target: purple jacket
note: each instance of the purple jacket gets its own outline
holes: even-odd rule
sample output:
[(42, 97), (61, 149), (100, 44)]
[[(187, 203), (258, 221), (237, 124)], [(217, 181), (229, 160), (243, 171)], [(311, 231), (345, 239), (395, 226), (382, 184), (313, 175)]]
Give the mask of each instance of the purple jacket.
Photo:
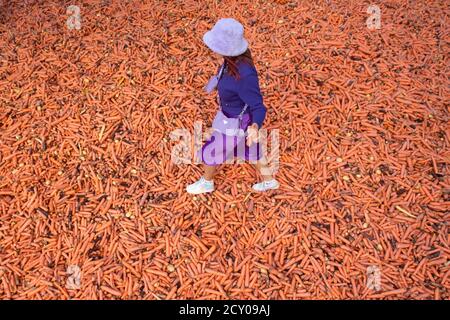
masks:
[(232, 76), (226, 73), (227, 68), (218, 83), (217, 87), (222, 109), (225, 115), (230, 117), (239, 115), (246, 102), (248, 106), (245, 113), (250, 113), (253, 123), (257, 123), (259, 128), (261, 127), (266, 115), (266, 110), (260, 90), (258, 78), (258, 74), (256, 68), (244, 62), (240, 62), (238, 66), (240, 78), (238, 81)]

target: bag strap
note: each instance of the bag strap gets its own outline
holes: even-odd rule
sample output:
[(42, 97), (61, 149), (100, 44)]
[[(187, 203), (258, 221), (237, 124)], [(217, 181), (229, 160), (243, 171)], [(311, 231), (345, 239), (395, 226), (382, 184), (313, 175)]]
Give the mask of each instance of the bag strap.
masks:
[(239, 118), (243, 118), (242, 117), (248, 106), (249, 105), (245, 104), (243, 109), (239, 115)]
[(217, 79), (220, 80), (223, 74), (225, 66), (225, 62), (224, 62), (221, 67), (218, 74)]
[[(248, 106), (249, 105), (245, 104), (243, 109), (239, 115), (238, 114), (238, 118), (242, 118), (242, 117), (246, 110)], [(222, 111), (222, 107), (220, 103), (219, 98), (218, 99), (219, 110)]]

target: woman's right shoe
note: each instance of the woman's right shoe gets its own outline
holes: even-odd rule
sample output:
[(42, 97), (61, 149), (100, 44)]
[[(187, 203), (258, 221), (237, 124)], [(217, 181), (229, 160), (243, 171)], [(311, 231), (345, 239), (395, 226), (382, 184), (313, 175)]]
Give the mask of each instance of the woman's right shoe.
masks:
[(214, 183), (213, 181), (209, 181), (207, 180), (202, 176), (199, 180), (194, 183), (189, 185), (186, 187), (186, 191), (191, 194), (199, 194), (206, 193), (214, 191)]
[(274, 179), (267, 181), (263, 181), (259, 183), (254, 184), (252, 188), (253, 190), (261, 192), (274, 189), (278, 189), (279, 185), (278, 181), (277, 181)]

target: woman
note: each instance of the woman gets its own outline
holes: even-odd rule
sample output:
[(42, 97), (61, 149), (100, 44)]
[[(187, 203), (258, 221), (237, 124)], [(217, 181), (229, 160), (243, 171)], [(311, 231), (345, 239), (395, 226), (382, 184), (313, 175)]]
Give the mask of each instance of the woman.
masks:
[[(203, 41), (223, 62), (219, 69), (218, 75), (212, 78), (207, 86), (209, 93), (217, 85), (220, 110), (216, 116), (213, 124), (213, 128), (209, 128), (206, 135), (207, 140), (200, 150), (198, 155), (204, 164), (204, 175), (196, 182), (187, 186), (187, 193), (198, 194), (214, 191), (214, 184), (213, 180), (217, 165), (227, 162), (236, 156), (242, 159), (254, 161), (261, 174), (263, 181), (252, 186), (255, 191), (264, 191), (278, 188), (279, 184), (273, 177), (268, 166), (258, 139), (258, 131), (261, 127), (266, 115), (266, 111), (260, 91), (257, 72), (252, 59), (247, 40), (243, 36), (243, 26), (233, 18), (225, 18), (219, 20), (212, 29), (204, 34)], [(232, 124), (238, 124), (231, 135), (228, 126)]]

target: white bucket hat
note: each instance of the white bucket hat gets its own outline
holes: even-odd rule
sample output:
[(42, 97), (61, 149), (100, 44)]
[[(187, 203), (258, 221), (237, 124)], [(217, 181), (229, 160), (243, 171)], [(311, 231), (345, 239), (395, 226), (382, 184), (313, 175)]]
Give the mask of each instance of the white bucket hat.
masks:
[(248, 41), (243, 37), (244, 29), (241, 23), (232, 18), (223, 18), (218, 20), (212, 29), (204, 34), (203, 39), (204, 42), (211, 50), (224, 56), (237, 56), (245, 52), (248, 47)]

